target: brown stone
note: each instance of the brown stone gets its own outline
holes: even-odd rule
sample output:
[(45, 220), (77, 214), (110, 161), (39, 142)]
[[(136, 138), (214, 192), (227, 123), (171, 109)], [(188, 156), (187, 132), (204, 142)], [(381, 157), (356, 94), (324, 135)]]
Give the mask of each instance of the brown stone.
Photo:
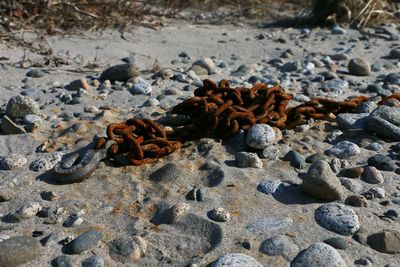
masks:
[(394, 254), (400, 253), (400, 232), (393, 230), (384, 230), (384, 231), (376, 233), (371, 235), (367, 238), (367, 242), (369, 246), (378, 251), (383, 253)]
[(80, 79), (76, 80), (75, 80), (70, 83), (67, 88), (70, 90), (76, 91), (80, 89), (81, 88), (87, 90), (91, 89), (87, 81), (83, 78)]
[(363, 167), (359, 166), (355, 167), (343, 169), (340, 173), (341, 175), (342, 176), (350, 178), (357, 178), (361, 176), (361, 175), (364, 171)]
[(366, 207), (370, 204), (368, 204), (368, 201), (364, 196), (360, 195), (351, 195), (345, 199), (345, 204), (350, 206), (357, 207)]

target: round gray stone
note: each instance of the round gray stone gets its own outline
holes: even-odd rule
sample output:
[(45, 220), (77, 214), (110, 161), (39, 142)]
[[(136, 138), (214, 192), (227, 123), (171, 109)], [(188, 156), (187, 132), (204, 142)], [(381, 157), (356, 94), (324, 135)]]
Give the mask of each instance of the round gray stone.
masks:
[(268, 194), (276, 194), (283, 193), (285, 189), (285, 187), (283, 183), (277, 180), (267, 180), (262, 182), (257, 186), (257, 190), (263, 193)]
[(347, 141), (342, 141), (340, 142), (339, 142), (333, 147), (329, 150), (328, 149), (328, 153), (337, 157), (337, 158), (344, 159), (349, 158), (353, 156), (359, 155), (361, 152), (360, 148), (355, 144), (351, 142)]
[(264, 241), (261, 245), (260, 248), (260, 252), (272, 256), (281, 256), (285, 258), (285, 259), (289, 261), (293, 259), (297, 254), (299, 250), (298, 246), (293, 243), (288, 237), (282, 235), (278, 235)]
[(65, 249), (67, 253), (72, 254), (79, 254), (91, 248), (103, 237), (103, 233), (94, 230), (90, 230), (90, 231), (84, 233), (79, 236), (78, 237), (67, 244)]
[(249, 130), (247, 134), (246, 141), (247, 145), (253, 148), (259, 149), (263, 149), (265, 148), (273, 142), (275, 141), (275, 132), (272, 127), (266, 124), (254, 124)]
[(315, 212), (315, 219), (317, 223), (326, 229), (330, 230), (342, 235), (351, 235), (357, 231), (360, 227), (359, 219), (356, 213), (350, 208), (342, 204), (336, 203), (327, 203), (318, 208)]
[(228, 253), (221, 256), (213, 263), (212, 263), (211, 267), (228, 267), (226, 266), (233, 267), (262, 267), (264, 266), (257, 261), (257, 260), (252, 257), (245, 254), (237, 253)]
[(32, 260), (41, 255), (42, 251), (42, 247), (39, 241), (32, 237), (24, 236), (19, 236), (15, 237), (12, 237), (1, 242), (0, 243), (0, 266), (9, 267), (14, 267), (19, 265), (24, 264)]
[(320, 266), (329, 267), (346, 267), (346, 263), (340, 255), (334, 248), (329, 245), (322, 243), (318, 242), (318, 243), (313, 244), (304, 251), (300, 253), (293, 262), (291, 266), (294, 267), (322, 267)]

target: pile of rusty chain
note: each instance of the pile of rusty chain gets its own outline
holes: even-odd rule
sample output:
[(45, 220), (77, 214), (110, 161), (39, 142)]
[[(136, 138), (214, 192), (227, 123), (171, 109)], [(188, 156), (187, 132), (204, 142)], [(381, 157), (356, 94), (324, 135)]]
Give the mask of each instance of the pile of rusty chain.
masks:
[[(202, 87), (197, 88), (194, 92), (195, 96), (188, 99), (177, 105), (172, 109), (172, 113), (184, 115), (190, 118), (190, 123), (171, 131), (165, 131), (156, 123), (149, 119), (130, 119), (122, 123), (111, 123), (107, 129), (107, 138), (103, 137), (98, 139), (96, 143), (96, 149), (103, 148), (108, 139), (114, 141), (107, 154), (112, 158), (119, 154), (127, 155), (130, 165), (139, 165), (153, 162), (157, 159), (165, 156), (179, 149), (182, 142), (208, 137), (216, 137), (227, 138), (233, 136), (241, 129), (247, 131), (253, 124), (268, 124), (283, 129), (291, 129), (299, 125), (304, 124), (310, 119), (318, 119), (333, 120), (338, 113), (353, 112), (360, 103), (369, 100), (364, 96), (357, 96), (344, 101), (338, 101), (320, 98), (314, 98), (296, 107), (287, 107), (291, 97), (279, 86), (270, 87), (262, 83), (257, 84), (251, 88), (238, 87), (232, 88), (227, 80), (222, 80), (217, 84), (210, 80), (205, 79)], [(390, 96), (399, 100), (399, 96)]]

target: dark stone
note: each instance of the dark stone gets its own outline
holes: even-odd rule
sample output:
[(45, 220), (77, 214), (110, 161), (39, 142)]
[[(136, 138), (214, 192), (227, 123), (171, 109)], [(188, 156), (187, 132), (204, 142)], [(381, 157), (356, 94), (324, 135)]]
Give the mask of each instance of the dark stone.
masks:
[(291, 150), (285, 155), (285, 159), (289, 160), (292, 166), (296, 168), (301, 169), (305, 168), (305, 161), (302, 155), (296, 151), (295, 150)]
[(376, 154), (378, 155), (373, 156), (368, 159), (368, 165), (376, 167), (378, 170), (389, 171), (394, 171), (397, 167), (395, 163), (393, 162), (391, 158), (385, 155), (380, 154)]
[(39, 241), (33, 237), (23, 236), (18, 236), (16, 237), (12, 237), (1, 242), (0, 243), (0, 267), (12, 267), (27, 263), (42, 254), (42, 247)]
[(75, 265), (71, 259), (68, 256), (62, 255), (57, 257), (52, 261), (52, 265), (55, 267), (75, 267)]
[(337, 249), (345, 250), (347, 248), (348, 244), (348, 242), (346, 238), (340, 237), (334, 237), (324, 240), (324, 243), (328, 244)]
[(94, 230), (90, 230), (90, 231), (84, 233), (79, 236), (66, 245), (65, 250), (66, 253), (71, 254), (79, 254), (86, 250), (90, 249), (91, 248), (103, 237), (103, 233)]

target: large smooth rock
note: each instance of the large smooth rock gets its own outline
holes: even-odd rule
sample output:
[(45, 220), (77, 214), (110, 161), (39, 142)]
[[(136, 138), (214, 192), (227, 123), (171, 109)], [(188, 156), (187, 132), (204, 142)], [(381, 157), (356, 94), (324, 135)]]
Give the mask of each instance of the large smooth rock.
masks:
[(0, 242), (0, 267), (12, 267), (20, 265), (28, 262), (32, 260), (41, 255), (42, 251), (42, 247), (39, 241), (32, 237), (24, 236), (18, 236), (16, 237), (12, 237), (4, 241)]
[(392, 141), (400, 141), (400, 109), (398, 108), (386, 106), (381, 106), (374, 110), (370, 115), (368, 119), (368, 123), (371, 129), (378, 135), (384, 138), (386, 138)]
[(328, 162), (320, 160), (311, 165), (302, 183), (301, 187), (304, 193), (308, 195), (319, 199), (331, 201), (340, 199), (343, 197), (343, 193), (341, 184), (339, 180), (333, 172)]

